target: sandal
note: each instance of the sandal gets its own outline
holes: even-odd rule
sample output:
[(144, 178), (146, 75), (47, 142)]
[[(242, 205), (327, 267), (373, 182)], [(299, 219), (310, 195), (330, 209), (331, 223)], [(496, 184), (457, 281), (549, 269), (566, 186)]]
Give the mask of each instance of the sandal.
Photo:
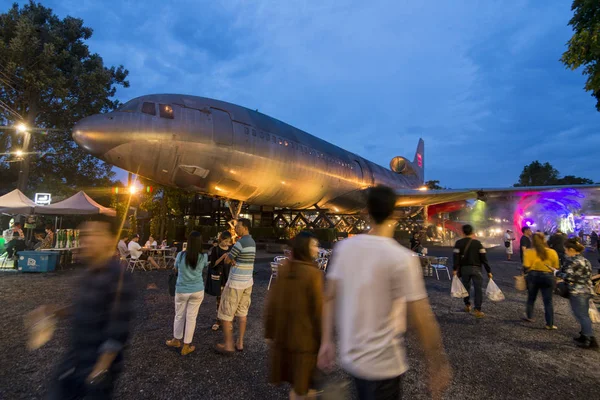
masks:
[(215, 323), (213, 324), (211, 329), (214, 331), (218, 331), (220, 329), (220, 325), (217, 323)]
[(195, 346), (194, 346), (190, 344), (184, 344), (183, 349), (182, 347), (181, 355), (184, 356), (189, 354), (195, 351)]
[(172, 340), (167, 340), (166, 343), (167, 346), (175, 348), (181, 348), (181, 341), (177, 339), (170, 339)]

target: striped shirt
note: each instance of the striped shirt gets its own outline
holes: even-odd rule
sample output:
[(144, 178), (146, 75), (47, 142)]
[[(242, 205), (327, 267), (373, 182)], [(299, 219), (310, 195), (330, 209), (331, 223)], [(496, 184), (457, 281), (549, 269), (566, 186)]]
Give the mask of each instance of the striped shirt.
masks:
[(234, 289), (245, 289), (251, 287), (253, 284), (253, 274), (256, 251), (256, 245), (254, 239), (249, 235), (245, 235), (236, 242), (229, 253), (229, 258), (235, 261), (235, 264), (231, 268), (227, 285)]

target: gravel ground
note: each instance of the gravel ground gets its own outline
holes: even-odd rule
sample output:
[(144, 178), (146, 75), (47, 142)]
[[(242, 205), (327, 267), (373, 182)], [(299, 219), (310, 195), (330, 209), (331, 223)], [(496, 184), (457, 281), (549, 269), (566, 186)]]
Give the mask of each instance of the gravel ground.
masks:
[[(503, 248), (489, 251), (496, 282), (505, 292), (506, 300), (499, 303), (484, 302), (485, 319), (479, 320), (462, 312), (462, 301), (449, 296), (450, 282), (446, 279), (425, 278), (434, 311), (440, 323), (446, 348), (456, 375), (446, 399), (587, 399), (598, 398), (597, 385), (600, 378), (600, 353), (580, 350), (573, 345), (571, 338), (579, 332), (566, 299), (555, 297), (555, 316), (559, 331), (544, 331), (543, 310), (540, 297), (536, 306), (537, 323), (529, 324), (519, 322), (524, 310), (525, 294), (513, 290), (513, 279), (519, 263), (504, 261)], [(212, 347), (222, 336), (209, 330), (215, 316), (215, 298), (206, 296), (199, 312), (195, 336), (196, 352), (185, 358), (163, 344), (172, 335), (173, 301), (167, 291), (167, 271), (135, 272), (138, 290), (137, 313), (131, 345), (127, 353), (126, 369), (118, 384), (117, 399), (287, 399), (287, 389), (270, 386), (266, 381), (267, 367), (267, 349), (262, 338), (262, 313), (270, 271), (267, 262), (257, 265), (245, 350), (231, 358), (224, 358), (212, 352)], [(30, 352), (25, 349), (22, 316), (39, 305), (48, 303), (65, 304), (69, 301), (78, 271), (71, 270), (52, 274), (21, 274), (6, 272), (0, 273), (0, 298), (3, 306), (0, 311), (0, 399), (40, 399), (46, 391), (49, 376), (64, 350), (68, 331), (66, 323), (60, 326), (51, 342), (38, 351)], [(409, 336), (407, 340), (411, 367), (404, 382), (405, 398), (426, 399), (424, 371), (414, 338)], [(450, 256), (451, 249), (433, 249), (432, 254)], [(596, 270), (598, 266), (595, 255), (591, 255)], [(150, 283), (156, 284), (158, 289), (147, 289)]]

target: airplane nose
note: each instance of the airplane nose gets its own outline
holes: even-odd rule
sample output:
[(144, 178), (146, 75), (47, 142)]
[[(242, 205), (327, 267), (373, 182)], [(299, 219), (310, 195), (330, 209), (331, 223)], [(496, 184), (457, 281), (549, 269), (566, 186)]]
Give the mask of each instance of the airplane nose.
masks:
[(73, 130), (73, 138), (78, 145), (82, 147), (88, 152), (98, 157), (102, 157), (110, 150), (122, 142), (112, 131), (113, 123), (113, 117), (109, 114), (103, 115), (95, 115), (84, 118), (76, 124)]

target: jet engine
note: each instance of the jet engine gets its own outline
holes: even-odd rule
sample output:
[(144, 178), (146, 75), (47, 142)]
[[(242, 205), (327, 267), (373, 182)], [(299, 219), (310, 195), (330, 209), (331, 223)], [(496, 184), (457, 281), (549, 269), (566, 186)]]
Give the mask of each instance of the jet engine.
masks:
[(416, 172), (411, 162), (405, 158), (400, 156), (395, 156), (390, 162), (390, 169), (394, 172), (398, 174), (407, 175), (416, 175)]

